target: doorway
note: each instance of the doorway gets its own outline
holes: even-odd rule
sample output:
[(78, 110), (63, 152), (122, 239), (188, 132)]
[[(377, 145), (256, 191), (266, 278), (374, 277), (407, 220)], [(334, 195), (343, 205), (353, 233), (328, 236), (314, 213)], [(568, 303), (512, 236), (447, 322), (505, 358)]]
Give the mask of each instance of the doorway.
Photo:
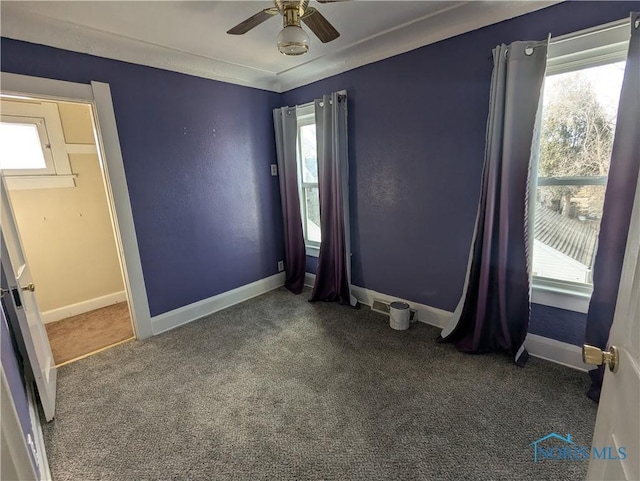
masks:
[[(37, 291), (40, 314), (44, 322), (56, 366), (63, 365), (135, 338), (116, 229), (103, 164), (99, 155), (100, 149), (92, 103), (30, 98), (2, 97), (3, 172), (20, 239), (33, 276), (33, 286)], [(13, 142), (17, 147), (12, 151), (8, 148)]]

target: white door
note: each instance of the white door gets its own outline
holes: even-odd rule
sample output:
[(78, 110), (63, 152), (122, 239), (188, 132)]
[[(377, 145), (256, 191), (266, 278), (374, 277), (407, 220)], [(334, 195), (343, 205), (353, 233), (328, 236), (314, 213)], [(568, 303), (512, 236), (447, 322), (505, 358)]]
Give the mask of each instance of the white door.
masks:
[(634, 203), (613, 324), (608, 345), (614, 346), (618, 353), (618, 366), (615, 373), (605, 366), (605, 375), (599, 405), (592, 447), (598, 449), (611, 447), (611, 459), (595, 459), (591, 456), (587, 480), (640, 480), (640, 179), (639, 177)]
[(41, 319), (36, 298), (36, 290), (23, 251), (4, 178), (0, 183), (1, 195), (0, 199), (1, 255), (2, 269), (4, 270), (10, 292), (3, 297), (6, 303), (12, 303), (23, 339), (29, 363), (31, 367), (45, 416), (47, 422), (54, 418), (55, 410), (56, 386), (57, 373), (46, 331)]

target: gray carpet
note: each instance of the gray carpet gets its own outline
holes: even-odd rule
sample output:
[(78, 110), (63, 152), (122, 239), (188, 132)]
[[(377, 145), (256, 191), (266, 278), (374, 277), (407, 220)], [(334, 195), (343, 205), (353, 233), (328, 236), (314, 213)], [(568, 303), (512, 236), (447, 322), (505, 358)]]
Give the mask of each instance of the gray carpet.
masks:
[(515, 367), (505, 355), (473, 356), (461, 354), (452, 346), (434, 343), (439, 330), (423, 324), (412, 325), (410, 331), (398, 332), (391, 330), (385, 317), (366, 308), (358, 310), (331, 304), (309, 304), (307, 293), (296, 297), (283, 288), (143, 342), (133, 341), (59, 369), (57, 418), (43, 429), (54, 480), (386, 480), (442, 479), (447, 480), (503, 480), (584, 479), (586, 462), (548, 460), (534, 464), (530, 442), (550, 432), (569, 433), (578, 444), (590, 444), (597, 407), (586, 398), (587, 375), (534, 358), (524, 369)]

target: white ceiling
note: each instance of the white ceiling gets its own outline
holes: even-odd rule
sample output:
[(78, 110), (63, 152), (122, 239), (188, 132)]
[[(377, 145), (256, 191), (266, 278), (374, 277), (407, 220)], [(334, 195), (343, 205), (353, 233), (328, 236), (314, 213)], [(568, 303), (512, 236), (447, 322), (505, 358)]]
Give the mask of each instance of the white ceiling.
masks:
[(186, 73), (193, 75), (281, 92), (366, 64), (475, 29), (549, 6), (559, 1), (394, 1), (362, 0), (325, 4), (312, 3), (341, 33), (340, 38), (324, 45), (310, 32), (310, 52), (300, 57), (288, 57), (280, 54), (276, 47), (276, 35), (282, 27), (281, 17), (274, 17), (242, 36), (227, 35), (226, 31), (249, 16), (273, 5), (270, 1), (47, 1), (39, 2), (3, 0), (0, 4), (2, 36)]

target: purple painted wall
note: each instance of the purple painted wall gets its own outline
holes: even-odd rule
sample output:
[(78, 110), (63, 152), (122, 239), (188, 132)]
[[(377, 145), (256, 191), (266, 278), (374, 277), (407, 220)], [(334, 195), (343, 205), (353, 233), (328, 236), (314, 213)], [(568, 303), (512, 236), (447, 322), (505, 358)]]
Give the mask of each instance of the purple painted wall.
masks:
[[(157, 315), (276, 273), (277, 261), (283, 258), (282, 224), (277, 179), (269, 175), (269, 164), (275, 162), (271, 109), (278, 106), (304, 103), (331, 91), (348, 89), (354, 284), (448, 310), (454, 309), (462, 288), (479, 193), (492, 63), (489, 59), (494, 45), (522, 39), (542, 39), (550, 32), (555, 36), (626, 17), (630, 11), (640, 9), (637, 2), (568, 2), (347, 72), (281, 95), (137, 65), (2, 38), (1, 55), (3, 71), (78, 82), (105, 81), (111, 86), (151, 313)], [(537, 323), (538, 309), (534, 309), (531, 331), (554, 338), (553, 323)], [(557, 310), (558, 324), (562, 324), (566, 311)], [(315, 259), (308, 258), (308, 268), (313, 271)]]
[[(29, 409), (29, 404), (23, 380), (23, 376), (17, 360), (17, 354), (14, 349), (11, 339), (11, 335), (5, 318), (4, 305), (0, 310), (0, 354), (2, 367), (6, 376), (11, 396), (13, 400), (22, 429), (25, 440), (29, 434), (33, 440), (34, 438)], [(40, 478), (40, 471), (32, 452), (30, 452), (31, 460), (39, 480)]]
[(535, 334), (578, 346), (582, 346), (585, 340), (586, 318), (586, 314), (537, 304), (532, 304), (531, 309), (531, 321), (529, 331), (531, 334)]
[(1, 46), (1, 71), (85, 83), (95, 80), (110, 83), (151, 314), (157, 315), (269, 276), (277, 273), (277, 263), (284, 255), (278, 179), (270, 176), (270, 164), (276, 162), (271, 110), (281, 104), (279, 94), (108, 59), (3, 38)]
[[(627, 17), (632, 10), (640, 9), (640, 2), (568, 2), (459, 36), (341, 74), (283, 94), (283, 105), (303, 104), (328, 92), (346, 89), (349, 97), (349, 140), (352, 211), (353, 284), (451, 311), (456, 307), (462, 289), (478, 202), (483, 159), (492, 67), (491, 50), (495, 45), (520, 40), (543, 40), (549, 32), (556, 36)], [(539, 306), (533, 309), (531, 332), (578, 344), (583, 341), (585, 315)], [(315, 259), (308, 258), (308, 270), (315, 272)], [(572, 326), (573, 334), (567, 335), (566, 325)]]

